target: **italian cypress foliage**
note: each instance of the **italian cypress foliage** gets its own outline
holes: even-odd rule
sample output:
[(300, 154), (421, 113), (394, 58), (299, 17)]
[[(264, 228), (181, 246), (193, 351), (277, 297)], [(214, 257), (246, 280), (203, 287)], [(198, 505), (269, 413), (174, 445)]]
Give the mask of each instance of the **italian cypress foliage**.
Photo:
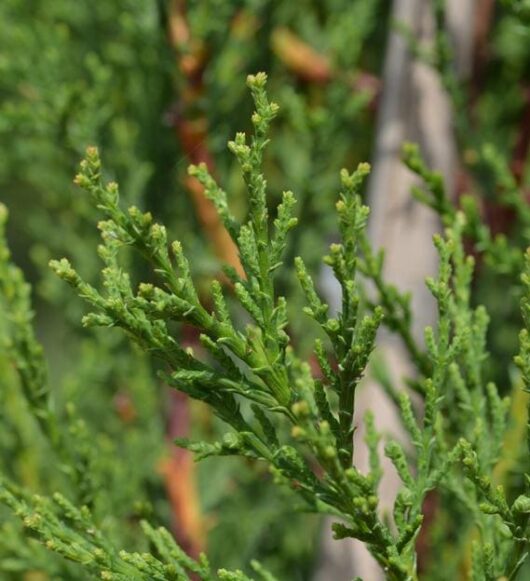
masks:
[[(353, 173), (343, 170), (336, 209), (340, 238), (323, 260), (332, 270), (342, 290), (341, 310), (332, 317), (307, 266), (299, 256), (293, 264), (307, 303), (300, 314), (319, 335), (314, 347), (318, 371), (302, 358), (289, 334), (286, 298), (277, 294), (276, 283), (290, 231), (297, 226), (295, 195), (287, 190), (277, 208), (270, 209), (263, 166), (270, 126), (279, 110), (266, 96), (266, 74), (260, 73), (247, 78), (255, 107), (252, 136), (239, 133), (228, 145), (239, 164), (248, 195), (248, 216), (242, 223), (231, 214), (228, 196), (203, 165), (190, 166), (190, 174), (199, 179), (238, 249), (243, 274), (226, 267), (224, 278), (210, 282), (210, 304), (201, 299), (193, 280), (189, 257), (180, 241), (172, 241), (165, 227), (137, 208), (122, 209), (118, 184), (106, 181), (98, 151), (89, 147), (76, 181), (101, 213), (99, 255), (104, 264), (101, 289), (86, 282), (67, 259), (51, 261), (51, 267), (93, 309), (82, 319), (85, 327), (117, 327), (162, 363), (161, 378), (171, 386), (208, 405), (229, 428), (220, 442), (177, 441), (198, 457), (234, 455), (265, 461), (278, 485), (290, 488), (304, 510), (336, 516), (335, 537), (363, 540), (390, 580), (419, 579), (417, 540), (424, 525), (426, 500), (434, 494), (442, 501), (437, 521), (428, 532), (437, 540), (436, 551), (453, 547), (453, 561), (466, 565), (471, 579), (516, 578), (528, 553), (530, 493), (525, 483), (516, 494), (507, 485), (504, 464), (512, 453), (515, 407), (530, 382), (529, 298), (530, 260), (517, 248), (503, 247), (480, 222), (471, 201), (456, 209), (446, 197), (441, 177), (429, 169), (414, 146), (405, 147), (405, 163), (423, 179), (424, 187), (413, 194), (441, 215), (445, 230), (433, 240), (439, 255), (439, 273), (425, 282), (438, 307), (437, 325), (426, 329), (423, 344), (412, 339), (410, 298), (383, 280), (384, 254), (371, 248), (365, 231), (369, 213), (360, 196), (370, 166), (361, 163)], [(196, 562), (185, 556), (166, 531), (141, 522), (151, 552), (138, 553), (121, 550), (103, 533), (86, 498), (68, 499), (61, 494), (35, 497), (6, 480), (0, 490), (0, 499), (20, 517), (26, 529), (49, 549), (108, 579), (156, 579), (215, 578), (205, 558)], [(385, 438), (384, 451), (402, 481), (391, 515), (380, 514), (378, 488), (382, 472), (378, 447), (384, 435), (377, 432), (372, 412), (365, 417), (371, 469), (364, 474), (352, 463), (355, 396), (366, 370), (382, 323), (401, 337), (418, 371), (410, 392), (393, 393), (411, 446)], [(488, 377), (486, 339), (488, 316), (484, 308), (473, 304), (471, 290), (475, 259), (466, 252), (465, 239), (473, 239), (493, 265), (513, 258), (510, 268), (526, 267), (520, 286), (524, 324), (516, 363), (522, 371), (509, 396), (503, 398)], [(43, 431), (59, 451), (63, 448), (46, 389), (40, 351), (30, 328), (26, 285), (4, 251), (2, 298), (12, 306), (14, 359), (29, 404)], [(136, 251), (153, 272), (147, 281), (134, 286), (120, 259), (126, 250)], [(174, 325), (184, 323), (198, 329), (204, 352), (196, 353), (181, 346), (174, 333)], [(220, 579), (248, 579), (242, 572), (218, 571)], [(259, 564), (254, 564), (256, 578), (273, 579)], [(371, 280), (376, 292), (368, 298), (362, 287), (365, 280)], [(513, 205), (524, 222), (529, 212), (513, 198)], [(457, 531), (445, 523), (458, 522)]]

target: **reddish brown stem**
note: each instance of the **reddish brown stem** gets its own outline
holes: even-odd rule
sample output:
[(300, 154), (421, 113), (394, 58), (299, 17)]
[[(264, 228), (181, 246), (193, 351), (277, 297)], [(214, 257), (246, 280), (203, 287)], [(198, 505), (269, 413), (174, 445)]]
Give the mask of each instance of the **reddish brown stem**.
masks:
[[(176, 53), (177, 63), (185, 82), (178, 105), (170, 117), (180, 144), (190, 164), (205, 163), (211, 173), (215, 174), (214, 163), (207, 146), (208, 130), (208, 121), (204, 115), (193, 116), (191, 112), (196, 108), (197, 101), (201, 98), (204, 92), (203, 73), (206, 62), (206, 52), (202, 44), (191, 37), (186, 17), (185, 4), (184, 0), (171, 0), (168, 24), (168, 39)], [(194, 178), (187, 178), (184, 183), (191, 194), (197, 216), (217, 256), (225, 263), (233, 267), (242, 276), (244, 275), (236, 246), (224, 228), (212, 202), (205, 197), (202, 185)]]
[(530, 88), (526, 87), (523, 91), (524, 91), (525, 106), (519, 127), (518, 137), (517, 138), (511, 165), (511, 169), (514, 177), (518, 185), (522, 184), (525, 165), (530, 145)]
[(172, 528), (177, 541), (189, 556), (197, 558), (204, 549), (205, 542), (196, 484), (195, 466), (192, 455), (186, 450), (181, 449), (175, 446), (172, 441), (174, 438), (187, 436), (189, 432), (190, 417), (189, 400), (187, 395), (173, 390), (170, 394), (170, 413), (168, 435), (170, 442), (170, 454), (162, 463), (160, 469), (164, 479), (168, 496), (172, 509)]

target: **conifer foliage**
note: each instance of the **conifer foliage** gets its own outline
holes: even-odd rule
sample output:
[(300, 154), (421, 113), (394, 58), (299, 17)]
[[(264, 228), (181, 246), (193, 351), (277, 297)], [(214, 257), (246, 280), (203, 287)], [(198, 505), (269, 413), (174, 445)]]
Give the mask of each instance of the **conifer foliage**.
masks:
[[(414, 146), (406, 146), (404, 162), (424, 180), (425, 187), (414, 195), (441, 215), (446, 231), (433, 239), (440, 259), (438, 277), (425, 281), (438, 306), (436, 327), (426, 329), (424, 345), (412, 339), (410, 299), (383, 280), (384, 255), (370, 246), (366, 230), (369, 211), (360, 198), (370, 167), (361, 163), (353, 173), (342, 170), (336, 212), (340, 242), (332, 244), (323, 260), (333, 271), (343, 293), (340, 312), (332, 315), (302, 257), (289, 264), (283, 262), (291, 230), (297, 226), (295, 195), (287, 190), (277, 208), (270, 209), (263, 163), (270, 127), (279, 110), (265, 93), (266, 75), (259, 73), (246, 79), (255, 104), (252, 135), (238, 134), (228, 145), (238, 162), (248, 193), (248, 216), (241, 224), (230, 211), (229, 196), (201, 164), (188, 169), (202, 184), (239, 252), (244, 275), (227, 266), (223, 277), (210, 283), (207, 305), (194, 284), (186, 245), (171, 239), (165, 227), (137, 207), (121, 208), (118, 184), (106, 181), (98, 150), (89, 147), (75, 181), (101, 213), (99, 255), (103, 263), (100, 289), (86, 282), (67, 259), (51, 261), (51, 267), (91, 308), (82, 325), (101, 328), (101, 334), (116, 326), (161, 363), (161, 380), (207, 405), (228, 427), (221, 442), (179, 440), (176, 444), (194, 452), (197, 458), (232, 455), (265, 461), (278, 485), (290, 488), (302, 510), (335, 516), (335, 538), (355, 538), (364, 542), (391, 581), (419, 578), (416, 542), (423, 526), (426, 499), (435, 493), (441, 506), (438, 521), (427, 530), (441, 553), (454, 543), (457, 562), (470, 555), (470, 579), (515, 578), (528, 553), (530, 501), (528, 484), (508, 488), (506, 467), (527, 428), (519, 413), (530, 383), (530, 257), (518, 248), (503, 248), (477, 219), (470, 201), (457, 210), (446, 197), (440, 175), (430, 171)], [(82, 439), (75, 414), (67, 421), (58, 416), (48, 394), (41, 350), (33, 335), (27, 287), (19, 270), (12, 265), (3, 239), (0, 260), (0, 296), (8, 325), (8, 354), (20, 376), (26, 402), (64, 468), (65, 477), (75, 481), (76, 499), (57, 493), (49, 497), (35, 496), (6, 477), (0, 483), (0, 499), (20, 518), (26, 531), (46, 547), (103, 579), (248, 579), (242, 571), (213, 573), (205, 557), (194, 562), (175, 543), (167, 531), (141, 520), (146, 550), (132, 553), (116, 546), (92, 512), (99, 492), (97, 484), (88, 484), (93, 451)], [(486, 339), (488, 313), (470, 299), (475, 259), (467, 251), (469, 240), (480, 243), (491, 261), (501, 263), (509, 255), (515, 268), (526, 263), (521, 285), (523, 324), (516, 363), (521, 372), (510, 397), (502, 397), (488, 378)], [(391, 390), (410, 441), (408, 446), (377, 432), (372, 412), (365, 417), (371, 470), (363, 474), (353, 463), (355, 395), (370, 360), (381, 324), (401, 337), (418, 371), (408, 391)], [(390, 515), (380, 513), (378, 487), (381, 478), (380, 442), (403, 482)], [(286, 297), (278, 295), (274, 279), (281, 270), (294, 268), (307, 304), (294, 315)], [(288, 330), (291, 316), (305, 317), (307, 328), (317, 336), (314, 347), (319, 370), (301, 355)], [(128, 248), (138, 253), (151, 270), (146, 282), (133, 283), (121, 258)], [(195, 353), (183, 346), (175, 336), (175, 324), (184, 323), (198, 329), (203, 351)], [(254, 578), (272, 580), (272, 575), (254, 562)], [(365, 281), (371, 281), (375, 292), (364, 291)], [(518, 473), (525, 476), (528, 455)], [(524, 221), (529, 213), (522, 207), (520, 219)], [(456, 531), (446, 523), (460, 522)]]

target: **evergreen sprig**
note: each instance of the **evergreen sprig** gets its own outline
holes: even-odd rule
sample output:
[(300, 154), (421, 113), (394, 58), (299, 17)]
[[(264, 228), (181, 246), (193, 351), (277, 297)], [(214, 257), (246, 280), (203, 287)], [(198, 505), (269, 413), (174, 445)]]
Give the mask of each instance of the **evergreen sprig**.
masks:
[[(313, 320), (321, 334), (314, 347), (319, 373), (298, 352), (298, 346), (288, 332), (287, 300), (277, 294), (275, 280), (282, 263), (289, 231), (296, 226), (294, 194), (286, 192), (271, 221), (263, 166), (269, 127), (279, 108), (267, 99), (264, 74), (247, 77), (256, 110), (252, 117), (254, 132), (250, 138), (241, 133), (228, 145), (239, 163), (248, 193), (248, 219), (240, 224), (229, 210), (228, 197), (202, 164), (189, 170), (203, 185), (239, 251), (243, 274), (226, 269), (230, 286), (214, 279), (210, 286), (211, 301), (206, 301), (195, 285), (191, 266), (181, 243), (169, 239), (165, 227), (137, 208), (121, 209), (117, 184), (105, 182), (98, 150), (89, 148), (76, 181), (103, 215), (99, 253), (104, 264), (101, 290), (87, 283), (66, 259), (50, 262), (53, 269), (94, 309), (82, 319), (85, 326), (118, 327), (163, 363), (162, 378), (172, 386), (207, 404), (231, 429), (220, 442), (177, 441), (201, 458), (233, 454), (266, 462), (277, 483), (290, 487), (309, 511), (331, 514), (341, 521), (332, 525), (336, 539), (351, 537), (363, 541), (391, 580), (418, 579), (416, 543), (424, 522), (424, 506), (429, 494), (438, 494), (451, 516), (466, 515), (458, 532), (462, 562), (470, 552), (472, 579), (514, 578), (528, 552), (529, 491), (512, 499), (498, 469), (509, 435), (510, 398), (502, 398), (496, 386), (488, 380), (486, 338), (488, 318), (485, 308), (471, 304), (474, 258), (466, 253), (464, 237), (474, 237), (495, 262), (500, 259), (489, 231), (483, 229), (469, 205), (457, 210), (447, 198), (441, 177), (429, 169), (413, 146), (406, 149), (406, 164), (425, 181), (425, 190), (415, 190), (415, 195), (441, 215), (446, 231), (433, 239), (440, 258), (438, 277), (425, 281), (439, 310), (436, 325), (425, 330), (424, 345), (412, 337), (410, 299), (382, 279), (383, 255), (372, 250), (365, 230), (369, 212), (359, 197), (370, 166), (361, 163), (353, 173), (341, 172), (342, 189), (336, 206), (340, 241), (332, 245), (323, 261), (331, 267), (342, 291), (341, 311), (332, 317), (303, 258), (295, 258), (295, 270), (307, 302), (303, 312)], [(156, 550), (148, 554), (117, 552), (96, 526), (89, 509), (70, 504), (64, 497), (34, 498), (4, 483), (1, 497), (50, 549), (115, 579), (135, 578), (137, 574), (161, 579), (184, 578), (189, 572), (203, 579), (212, 579), (206, 560), (192, 561), (161, 532), (144, 523), (144, 533)], [(370, 412), (365, 416), (370, 469), (365, 475), (352, 463), (356, 390), (365, 371), (382, 321), (401, 336), (420, 372), (413, 384), (418, 394), (394, 393), (409, 443), (386, 440), (385, 451), (402, 482), (391, 516), (380, 514), (378, 488), (382, 473), (378, 449), (381, 438)], [(134, 288), (120, 261), (124, 247), (137, 251), (151, 268), (153, 277)], [(190, 325), (199, 331), (204, 354), (182, 347), (174, 323)], [(516, 360), (527, 388), (530, 381), (530, 344), (527, 327), (521, 333), (521, 352)], [(523, 277), (523, 315), (528, 328), (530, 275), (528, 269)], [(357, 272), (374, 283), (375, 299), (363, 291)], [(220, 579), (247, 579), (243, 573), (219, 571)], [(246, 327), (234, 315), (236, 307), (247, 312)], [(266, 580), (271, 577), (256, 564), (256, 573)], [(514, 202), (524, 221), (528, 212)]]
[[(337, 204), (342, 243), (332, 246), (327, 259), (343, 289), (343, 310), (337, 318), (330, 318), (301, 259), (296, 259), (298, 276), (308, 299), (307, 311), (328, 335), (332, 358), (324, 347), (318, 347), (328, 380), (313, 378), (308, 363), (298, 358), (287, 332), (286, 300), (275, 295), (274, 275), (279, 266), (288, 231), (296, 225), (293, 195), (285, 193), (271, 232), (266, 197), (266, 182), (261, 169), (268, 128), (279, 107), (267, 100), (264, 73), (247, 78), (256, 108), (252, 118), (255, 130), (250, 142), (240, 133), (229, 146), (239, 162), (249, 193), (249, 221), (239, 225), (230, 213), (225, 196), (203, 165), (189, 169), (204, 185), (238, 247), (245, 274), (244, 278), (228, 270), (236, 300), (248, 313), (253, 322), (242, 329), (234, 324), (222, 287), (214, 280), (211, 290), (215, 307), (211, 313), (201, 302), (191, 276), (189, 265), (179, 242), (168, 243), (165, 227), (153, 222), (151, 215), (134, 208), (125, 213), (120, 207), (117, 184), (103, 182), (100, 158), (95, 148), (89, 149), (75, 182), (88, 192), (107, 220), (100, 224), (103, 242), (98, 253), (106, 264), (102, 274), (105, 294), (86, 283), (65, 259), (50, 263), (58, 275), (74, 287), (96, 310), (84, 318), (84, 325), (120, 326), (146, 349), (166, 362), (165, 381), (207, 404), (234, 429), (218, 444), (180, 442), (204, 456), (215, 454), (237, 454), (266, 460), (277, 478), (294, 489), (312, 510), (346, 517), (352, 534), (367, 541), (380, 562), (397, 578), (402, 578), (405, 569), (393, 544), (392, 533), (377, 515), (376, 476), (365, 476), (352, 466), (354, 394), (373, 348), (382, 313), (377, 308), (373, 315), (362, 316), (360, 294), (355, 281), (358, 239), (365, 226), (368, 211), (360, 202), (359, 191), (370, 167), (362, 163), (354, 174), (342, 173), (343, 192)], [(119, 250), (126, 245), (135, 248), (151, 265), (163, 284), (141, 283), (135, 293), (118, 263)], [(210, 357), (203, 361), (183, 349), (170, 331), (167, 323), (174, 321), (190, 324), (198, 329)], [(253, 402), (251, 415), (241, 411), (241, 400)], [(291, 424), (291, 438), (286, 439), (280, 425)], [(336, 360), (339, 373), (329, 373)], [(329, 396), (337, 398), (336, 409)], [(315, 461), (322, 467), (315, 472)]]
[[(0, 501), (10, 507), (21, 520), (28, 534), (36, 538), (48, 549), (68, 560), (81, 564), (84, 570), (98, 578), (110, 581), (141, 581), (147, 579), (159, 581), (186, 581), (190, 579), (198, 579), (202, 581), (252, 581), (249, 577), (238, 571), (221, 570), (213, 572), (205, 555), (201, 554), (198, 560), (191, 559), (176, 543), (170, 532), (162, 527), (155, 528), (143, 519), (140, 524), (150, 552), (133, 552), (116, 548), (112, 541), (98, 527), (89, 509), (85, 506), (78, 507), (58, 492), (51, 497), (31, 495), (7, 482), (0, 481)], [(257, 580), (274, 581), (274, 577), (257, 562), (252, 562)]]

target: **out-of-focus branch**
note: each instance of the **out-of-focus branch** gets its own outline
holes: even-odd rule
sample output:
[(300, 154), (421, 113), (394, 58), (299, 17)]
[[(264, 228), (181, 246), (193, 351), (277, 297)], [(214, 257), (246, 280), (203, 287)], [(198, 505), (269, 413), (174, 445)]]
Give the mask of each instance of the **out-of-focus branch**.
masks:
[[(186, 4), (184, 0), (171, 0), (168, 21), (168, 39), (175, 52), (178, 66), (184, 81), (179, 100), (172, 112), (171, 119), (179, 141), (190, 163), (196, 164), (202, 162), (206, 163), (210, 172), (215, 173), (214, 163), (207, 146), (208, 130), (208, 122), (205, 116), (192, 113), (196, 107), (198, 100), (202, 98), (204, 92), (203, 73), (206, 62), (206, 52), (204, 46), (192, 39), (186, 17)], [(205, 197), (203, 188), (195, 177), (186, 177), (185, 184), (192, 197), (198, 218), (219, 259), (233, 267), (243, 277), (243, 272), (235, 245), (222, 225), (212, 202)]]
[[(530, 89), (526, 87), (522, 89), (524, 97), (524, 106), (520, 120), (516, 139), (512, 154), (512, 158), (510, 164), (510, 168), (516, 184), (521, 187), (523, 183), (525, 166), (530, 147)], [(505, 234), (509, 233), (515, 222), (515, 213), (513, 208), (507, 207), (500, 202), (495, 198), (484, 199), (482, 203), (483, 216), (485, 221), (489, 226), (494, 235), (502, 233)], [(521, 196), (529, 197), (527, 193), (521, 191)]]
[(205, 533), (200, 513), (193, 456), (186, 450), (174, 446), (172, 442), (175, 438), (188, 436), (190, 424), (190, 409), (188, 397), (181, 392), (171, 391), (171, 411), (169, 419), (168, 432), (171, 447), (169, 456), (160, 464), (160, 470), (163, 475), (168, 496), (172, 509), (173, 520), (172, 527), (177, 541), (190, 557), (197, 558), (204, 549), (205, 545)]
[(519, 129), (513, 153), (511, 168), (513, 175), (518, 185), (521, 185), (524, 177), (525, 164), (527, 159), (530, 146), (530, 88), (526, 86), (523, 90), (524, 94), (525, 105), (519, 126)]
[(342, 78), (351, 85), (351, 89), (356, 92), (367, 91), (371, 92), (374, 105), (381, 89), (381, 81), (374, 75), (360, 70), (353, 76), (345, 75), (343, 71), (335, 70), (330, 59), (317, 51), (307, 43), (302, 40), (295, 34), (286, 28), (282, 27), (274, 30), (271, 37), (271, 47), (276, 56), (292, 74), (303, 81), (318, 85), (324, 85), (337, 78)]
[[(190, 420), (190, 402), (186, 395), (179, 392), (171, 392), (167, 433), (169, 441), (169, 454), (159, 465), (172, 511), (172, 528), (175, 538), (189, 555), (195, 558), (206, 548), (198, 497), (194, 462), (190, 452), (174, 446), (173, 441), (176, 437), (188, 436)], [(175, 52), (178, 66), (185, 81), (179, 103), (175, 107), (170, 117), (178, 139), (190, 163), (205, 162), (212, 171), (213, 163), (206, 146), (207, 130), (207, 121), (203, 119), (188, 119), (189, 111), (202, 92), (202, 74), (205, 56), (201, 45), (192, 43), (186, 17), (186, 5), (184, 0), (170, 0), (167, 24), (168, 41)], [(203, 189), (196, 179), (187, 177), (185, 183), (192, 197), (198, 218), (203, 227), (219, 258), (237, 268), (239, 263), (235, 247), (222, 228), (213, 204), (205, 197)]]
[(274, 52), (281, 62), (294, 74), (301, 79), (316, 84), (326, 84), (332, 79), (333, 73), (330, 60), (325, 56), (319, 53), (293, 33), (285, 28), (278, 28), (272, 32), (271, 41), (271, 45)]
[(475, 16), (474, 41), (471, 86), (472, 93), (471, 98), (475, 100), (480, 91), (485, 66), (487, 62), (489, 54), (488, 41), (493, 19), (495, 4), (495, 0), (477, 0), (475, 10)]

